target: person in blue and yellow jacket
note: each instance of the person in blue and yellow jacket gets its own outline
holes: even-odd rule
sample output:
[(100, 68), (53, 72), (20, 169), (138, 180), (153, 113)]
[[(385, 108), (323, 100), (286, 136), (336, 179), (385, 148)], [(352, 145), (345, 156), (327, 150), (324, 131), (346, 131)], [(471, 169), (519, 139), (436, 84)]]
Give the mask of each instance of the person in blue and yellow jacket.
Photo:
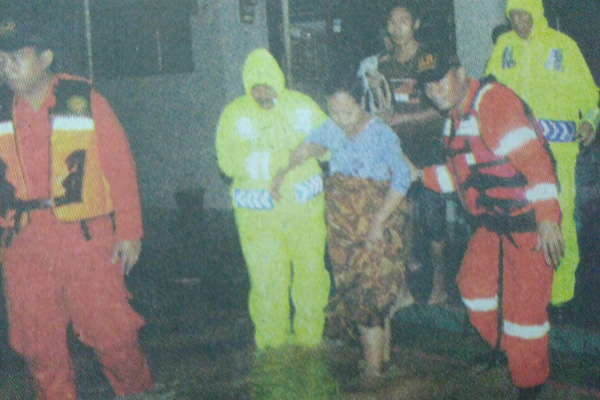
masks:
[[(328, 300), (330, 285), (330, 277), (324, 265), (326, 230), (324, 218), (324, 200), (321, 170), (316, 159), (308, 162), (288, 175), (281, 188), (281, 197), (277, 202), (268, 194), (272, 179), (278, 169), (287, 165), (290, 151), (298, 146), (312, 129), (321, 125), (328, 118), (317, 104), (307, 96), (286, 88), (284, 75), (273, 56), (266, 49), (254, 49), (247, 58), (242, 73), (246, 94), (234, 100), (223, 111), (217, 128), (216, 145), (218, 159), (221, 170), (232, 179), (231, 197), (243, 252), (250, 276), (249, 310), (255, 329), (255, 339), (258, 349), (277, 348), (285, 344), (315, 346), (321, 343), (325, 319), (324, 310)], [(295, 310), (293, 324), (290, 317), (290, 291)]]
[(566, 253), (555, 274), (552, 295), (552, 305), (560, 305), (574, 298), (575, 273), (579, 260), (579, 254), (574, 216), (575, 200), (575, 167), (579, 148), (577, 140), (585, 147), (594, 141), (596, 129), (600, 121), (600, 112), (598, 108), (598, 89), (577, 44), (568, 36), (550, 28), (544, 14), (542, 0), (508, 0), (506, 10), (513, 29), (499, 37), (487, 66), (486, 73), (494, 75), (499, 81), (515, 91), (532, 109), (541, 126), (556, 161), (557, 174), (560, 184), (559, 202), (563, 213), (562, 232), (566, 242)]

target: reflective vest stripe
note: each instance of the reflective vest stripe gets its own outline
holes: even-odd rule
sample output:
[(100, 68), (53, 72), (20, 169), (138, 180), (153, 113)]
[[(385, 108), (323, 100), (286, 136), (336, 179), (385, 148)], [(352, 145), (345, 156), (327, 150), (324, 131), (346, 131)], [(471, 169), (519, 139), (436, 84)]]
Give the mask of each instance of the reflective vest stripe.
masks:
[(493, 152), (498, 156), (502, 157), (506, 156), (526, 143), (532, 140), (537, 140), (537, 136), (535, 132), (530, 128), (525, 127), (521, 127), (510, 132), (505, 135), (502, 139), (498, 148)]
[(467, 164), (471, 166), (476, 164), (476, 160), (474, 154), (472, 153), (467, 153), (469, 154), (465, 154), (465, 159), (467, 163)]
[(526, 191), (525, 195), (527, 200), (532, 203), (539, 201), (547, 200), (555, 198), (556, 200), (558, 197), (558, 191), (557, 186), (553, 184), (546, 183), (544, 184), (539, 184), (532, 188)]
[[(274, 202), (267, 189), (240, 189), (236, 188), (233, 192), (233, 199), (237, 207), (254, 210), (270, 210), (274, 208)], [(324, 188), (322, 175), (318, 174), (305, 181), (295, 185), (294, 190), (297, 201), (301, 204), (308, 202), (322, 193)]]
[(242, 208), (254, 210), (270, 210), (274, 208), (274, 203), (272, 198), (266, 189), (257, 189), (259, 190), (248, 189), (244, 190), (235, 188), (233, 193), (233, 197), (235, 204), (238, 208)]
[(478, 137), (482, 134), (480, 132), (478, 119), (475, 116), (471, 115), (467, 119), (462, 119), (455, 133), (456, 136)]
[(530, 340), (543, 338), (550, 330), (550, 325), (548, 321), (541, 325), (522, 325), (518, 324), (505, 320), (503, 322), (503, 330), (506, 335)]
[(73, 131), (90, 131), (94, 130), (94, 121), (92, 118), (86, 117), (58, 116), (54, 116), (52, 124), (52, 130)]
[(462, 300), (465, 305), (470, 311), (477, 312), (484, 312), (493, 311), (498, 308), (498, 297), (497, 295), (491, 298), (467, 299), (463, 297)]
[(436, 174), (438, 182), (443, 193), (449, 193), (454, 191), (454, 187), (452, 179), (450, 174), (446, 166), (438, 166), (436, 169)]
[(270, 153), (267, 151), (252, 152), (246, 159), (246, 167), (249, 177), (253, 180), (268, 180), (270, 177)]
[(317, 196), (323, 192), (323, 180), (321, 174), (317, 174), (306, 181), (299, 183), (295, 185), (295, 194), (298, 201), (300, 204), (306, 203)]
[(5, 122), (0, 122), (0, 136), (3, 135), (10, 134), (14, 134), (14, 127), (12, 122), (10, 121), (3, 121)]
[(557, 121), (553, 120), (539, 119), (538, 121), (542, 129), (543, 134), (547, 141), (552, 142), (574, 142), (576, 139), (576, 123), (572, 121)]
[(493, 83), (489, 83), (482, 88), (480, 88), (477, 97), (473, 103), (473, 107), (472, 108), (478, 111), (480, 103), (483, 97), (486, 92), (493, 88)]
[(449, 117), (448, 119), (446, 119), (443, 131), (443, 136), (450, 137), (452, 132), (452, 121)]

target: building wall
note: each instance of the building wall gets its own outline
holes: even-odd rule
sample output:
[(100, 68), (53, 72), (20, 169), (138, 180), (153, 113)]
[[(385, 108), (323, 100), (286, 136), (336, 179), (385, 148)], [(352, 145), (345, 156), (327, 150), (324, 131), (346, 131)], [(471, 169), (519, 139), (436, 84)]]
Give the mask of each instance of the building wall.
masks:
[(242, 93), (241, 68), (248, 53), (256, 47), (267, 47), (267, 36), (265, 0), (258, 0), (254, 25), (239, 23), (238, 0), (199, 0), (198, 14), (191, 17), (195, 68), (194, 73), (166, 75), (138, 78), (103, 79), (94, 82), (99, 91), (109, 99), (127, 132), (137, 165), (142, 202), (145, 207), (175, 207), (174, 194), (180, 190), (206, 188), (205, 207), (225, 209), (229, 207), (228, 187), (220, 176), (215, 156), (214, 143), (215, 130), (221, 110), (230, 101)]
[(504, 13), (506, 0), (454, 0), (456, 25), (457, 45), (458, 56), (470, 75), (474, 77), (479, 78), (484, 72), (487, 61), (491, 53), (493, 46), (491, 34), (494, 27), (505, 22), (505, 18)]
[[(227, 103), (242, 93), (241, 69), (246, 56), (254, 47), (268, 47), (265, 0), (258, 0), (254, 25), (249, 25), (239, 22), (238, 0), (198, 0), (198, 14), (191, 16), (195, 69), (193, 73), (134, 78), (104, 79), (95, 82), (98, 90), (108, 98), (128, 133), (137, 166), (143, 205), (147, 207), (162, 207), (175, 208), (174, 194), (181, 190), (201, 188), (206, 189), (205, 206), (209, 208), (230, 209), (227, 183), (220, 176), (215, 156), (214, 135), (220, 112)], [(482, 73), (492, 48), (491, 29), (503, 21), (504, 0), (455, 0), (458, 54), (471, 75), (478, 76)]]

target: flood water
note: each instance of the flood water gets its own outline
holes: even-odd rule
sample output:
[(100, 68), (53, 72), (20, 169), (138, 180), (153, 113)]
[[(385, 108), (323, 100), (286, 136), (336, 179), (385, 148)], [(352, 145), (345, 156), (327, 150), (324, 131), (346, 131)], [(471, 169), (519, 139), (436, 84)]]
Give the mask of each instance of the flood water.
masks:
[[(311, 350), (291, 348), (256, 353), (253, 344), (253, 330), (247, 309), (248, 280), (238, 243), (232, 214), (208, 211), (200, 223), (179, 218), (175, 212), (146, 212), (146, 243), (140, 263), (127, 279), (128, 288), (136, 296), (132, 304), (146, 317), (148, 325), (140, 332), (140, 341), (148, 357), (154, 374), (164, 393), (147, 399), (215, 400), (256, 399), (381, 399), (422, 399), (457, 400), (514, 399), (517, 394), (510, 381), (506, 367), (496, 367), (488, 370), (474, 367), (474, 361), (490, 351), (468, 324), (460, 327), (461, 308), (458, 304), (435, 307), (418, 305), (398, 316), (394, 324), (394, 344), (392, 361), (380, 381), (367, 383), (360, 378), (358, 363), (361, 357), (358, 343), (345, 343), (329, 340), (320, 348)], [(564, 345), (552, 351), (552, 376), (543, 393), (543, 399), (600, 399), (600, 366), (598, 348), (568, 351)], [(70, 332), (70, 343), (76, 366), (80, 399), (89, 400), (113, 399), (113, 395), (91, 350), (78, 342)], [(31, 385), (22, 361), (6, 347), (6, 325), (4, 321), (2, 332), (0, 399), (33, 399)], [(589, 343), (593, 346), (597, 331), (578, 331), (592, 338)], [(460, 325), (454, 328), (440, 319), (451, 318)]]

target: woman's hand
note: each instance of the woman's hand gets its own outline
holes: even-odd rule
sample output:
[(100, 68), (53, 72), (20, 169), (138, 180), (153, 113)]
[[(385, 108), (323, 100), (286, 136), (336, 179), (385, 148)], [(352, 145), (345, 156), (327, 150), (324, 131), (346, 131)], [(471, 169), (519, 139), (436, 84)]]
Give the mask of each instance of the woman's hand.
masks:
[(423, 175), (423, 171), (417, 168), (408, 158), (408, 157), (404, 156), (405, 161), (408, 165), (410, 169), (411, 173), (411, 182), (416, 182), (414, 181), (422, 180)]
[(283, 183), (286, 177), (287, 173), (308, 160), (314, 157), (320, 157), (326, 154), (327, 150), (322, 146), (312, 143), (303, 142), (295, 149), (290, 151), (288, 165), (279, 169), (273, 177), (269, 190), (269, 194), (275, 201), (279, 201), (281, 197), (280, 194), (280, 187)]
[(367, 235), (366, 244), (368, 249), (372, 249), (374, 244), (378, 243), (384, 240), (384, 225), (392, 213), (396, 211), (397, 207), (404, 198), (404, 195), (390, 187), (381, 205), (375, 214), (370, 224), (370, 229)]

